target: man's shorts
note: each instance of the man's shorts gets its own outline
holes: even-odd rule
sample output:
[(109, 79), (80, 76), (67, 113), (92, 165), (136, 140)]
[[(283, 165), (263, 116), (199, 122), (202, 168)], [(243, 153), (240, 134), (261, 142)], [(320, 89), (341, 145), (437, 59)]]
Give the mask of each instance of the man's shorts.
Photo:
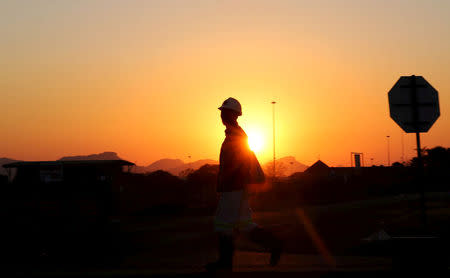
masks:
[(239, 191), (225, 192), (220, 193), (220, 197), (215, 217), (215, 231), (223, 233), (232, 234), (235, 230), (244, 231), (248, 231), (252, 229), (258, 225), (252, 221), (252, 212), (250, 208), (247, 195), (243, 189)]

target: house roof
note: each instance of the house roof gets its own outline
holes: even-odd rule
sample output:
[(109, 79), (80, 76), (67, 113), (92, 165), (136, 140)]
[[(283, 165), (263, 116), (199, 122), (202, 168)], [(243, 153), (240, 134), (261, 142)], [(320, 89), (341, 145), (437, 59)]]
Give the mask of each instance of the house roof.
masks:
[(328, 172), (330, 169), (330, 167), (320, 160), (319, 160), (316, 162), (307, 169), (304, 171), (307, 173), (317, 173)]
[(125, 160), (76, 160), (72, 161), (27, 161), (15, 162), (2, 165), (5, 168), (31, 167), (48, 166), (54, 166), (75, 165), (79, 166), (86, 165), (110, 165), (127, 166), (131, 166), (136, 164)]

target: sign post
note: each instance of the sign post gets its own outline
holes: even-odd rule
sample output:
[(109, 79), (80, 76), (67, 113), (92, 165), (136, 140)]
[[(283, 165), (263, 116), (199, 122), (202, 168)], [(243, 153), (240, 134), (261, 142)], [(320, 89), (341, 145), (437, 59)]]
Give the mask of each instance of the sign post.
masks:
[(407, 133), (416, 133), (418, 173), (418, 183), (420, 187), (421, 199), (422, 224), (424, 229), (427, 225), (425, 199), (425, 192), (423, 176), (423, 172), (424, 168), (421, 151), (420, 132), (426, 133), (431, 127), (440, 115), (438, 92), (421, 76), (402, 76), (388, 93), (390, 113), (391, 118)]

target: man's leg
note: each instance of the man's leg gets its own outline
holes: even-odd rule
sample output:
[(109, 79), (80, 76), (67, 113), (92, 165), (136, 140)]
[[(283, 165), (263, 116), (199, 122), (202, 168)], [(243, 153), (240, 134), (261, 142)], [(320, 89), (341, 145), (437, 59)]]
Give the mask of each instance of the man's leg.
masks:
[(219, 233), (218, 241), (219, 253), (219, 258), (217, 262), (207, 264), (206, 267), (207, 271), (214, 272), (220, 270), (225, 270), (230, 271), (232, 270), (234, 250), (234, 239), (232, 233)]
[(234, 249), (234, 234), (238, 224), (240, 215), (239, 210), (241, 207), (242, 191), (233, 191), (231, 192), (222, 192), (220, 195), (219, 201), (215, 216), (214, 225), (214, 229), (219, 235), (219, 259), (217, 262), (209, 264), (206, 267), (208, 271), (213, 271), (221, 269), (231, 270), (233, 261)]
[(232, 268), (234, 252), (234, 239), (232, 234), (223, 234), (219, 236), (219, 261), (221, 261), (223, 266), (227, 268)]
[(260, 245), (271, 252), (270, 263), (273, 266), (277, 265), (280, 259), (283, 247), (282, 241), (279, 239), (270, 231), (258, 226), (250, 230), (249, 234), (250, 240)]

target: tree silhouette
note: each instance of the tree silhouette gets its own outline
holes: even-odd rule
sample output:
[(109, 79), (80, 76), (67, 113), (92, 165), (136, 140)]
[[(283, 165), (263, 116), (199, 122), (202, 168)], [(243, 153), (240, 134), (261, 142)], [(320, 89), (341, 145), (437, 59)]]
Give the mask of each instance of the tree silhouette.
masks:
[(392, 167), (405, 167), (403, 166), (405, 165), (400, 162), (394, 162), (392, 165)]
[[(447, 168), (447, 170), (450, 166), (450, 148), (446, 148), (439, 146), (436, 147), (431, 149), (425, 149), (425, 147), (422, 151), (422, 155), (424, 166), (430, 168), (443, 169)], [(409, 165), (414, 167), (418, 165), (418, 161), (417, 157), (414, 157), (414, 158), (410, 160)]]

